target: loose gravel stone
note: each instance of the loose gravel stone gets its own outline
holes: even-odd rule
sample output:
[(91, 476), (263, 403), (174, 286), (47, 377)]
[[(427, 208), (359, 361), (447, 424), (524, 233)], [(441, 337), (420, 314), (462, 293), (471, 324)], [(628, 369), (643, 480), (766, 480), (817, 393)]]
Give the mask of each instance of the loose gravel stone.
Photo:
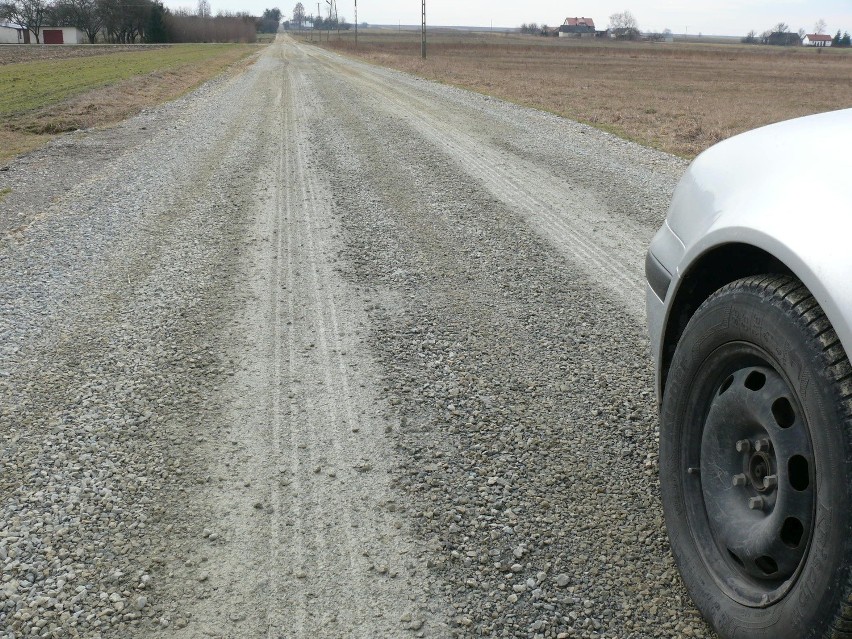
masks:
[[(248, 637), (256, 602), (229, 595), (231, 604), (200, 620), (192, 608), (241, 585), (214, 578), (229, 560), (238, 566), (233, 529), (212, 517), (211, 495), (239, 496), (239, 511), (257, 527), (280, 511), (271, 491), (298, 495), (307, 482), (339, 487), (354, 479), (391, 481), (392, 495), (375, 516), (393, 516), (391, 531), (416, 549), (396, 557), (375, 548), (356, 574), (374, 584), (393, 584), (395, 573), (421, 587), (387, 617), (395, 629), (436, 636), (656, 638), (711, 635), (686, 596), (668, 549), (659, 501), (656, 409), (641, 310), (641, 252), (661, 220), (683, 162), (574, 122), (291, 44), (277, 45), (258, 67), (299, 79), (299, 92), (270, 90), (257, 73), (211, 83), (189, 96), (108, 130), (74, 132), (15, 162), (0, 175), (0, 188), (11, 187), (0, 224), (0, 624), (7, 637), (78, 637), (217, 636), (225, 625)], [(305, 134), (286, 153), (300, 154), (305, 193), (282, 204), (282, 211), (326, 192), (335, 248), (322, 256), (353, 291), (361, 313), (356, 351), (377, 370), (379, 424), (353, 415), (329, 425), (354, 440), (375, 432), (386, 447), (340, 463), (321, 458), (319, 442), (292, 448), (306, 472), (266, 484), (244, 471), (253, 458), (223, 399), (246, 374), (223, 339), (246, 308), (266, 308), (236, 281), (246, 257), (273, 237), (249, 237), (246, 217), (276, 185), (258, 182), (262, 159), (286, 152), (268, 115), (292, 94)], [(257, 587), (276, 605), (309, 605), (311, 597), (288, 599), (288, 587), (305, 592), (335, 577), (308, 572), (286, 565), (287, 579)], [(282, 377), (284, 411), (304, 401), (305, 387), (337, 384), (340, 365), (327, 375)], [(278, 520), (276, 544), (288, 544), (299, 513), (286, 512)], [(335, 611), (296, 608), (303, 620), (342, 625)], [(293, 357), (312, 357), (329, 346), (313, 336)], [(269, 567), (252, 565), (231, 579), (254, 579)], [(364, 515), (345, 522), (349, 530), (364, 530), (372, 520)], [(286, 187), (294, 169), (282, 159), (280, 175)], [(254, 320), (262, 325), (276, 319), (257, 310)], [(209, 450), (227, 451), (212, 463)]]
[[(206, 428), (201, 416), (216, 404), (214, 388), (225, 378), (210, 325), (228, 306), (229, 265), (233, 260), (232, 240), (240, 236), (239, 204), (254, 186), (245, 182), (252, 163), (221, 140), (222, 123), (241, 116), (239, 106), (218, 104), (226, 84), (224, 77), (175, 102), (147, 112), (112, 129), (75, 132), (15, 161), (0, 176), (0, 186), (13, 189), (0, 208), (0, 420), (0, 637), (134, 637), (173, 622), (160, 586), (183, 578), (180, 555), (195, 525), (186, 505), (203, 463), (196, 443)], [(206, 173), (210, 184), (197, 178)]]
[[(369, 293), (374, 330), (370, 338), (384, 365), (388, 408), (400, 425), (392, 433), (402, 456), (395, 479), (407, 497), (416, 535), (429, 541), (424, 565), (445, 584), (443, 595), (456, 623), (451, 636), (676, 637), (679, 632), (671, 618), (696, 619), (667, 548), (656, 479), (657, 417), (643, 316), (641, 254), (661, 222), (683, 162), (580, 125), (495, 100), (330, 56), (329, 64), (344, 64), (373, 79), (368, 90), (357, 74), (346, 82), (317, 80), (319, 102), (334, 114), (350, 105), (359, 115), (344, 129), (331, 117), (315, 131), (316, 159), (331, 175), (346, 245), (341, 270)], [(612, 264), (615, 257), (620, 276), (592, 266), (591, 258)], [(385, 83), (401, 83), (401, 91), (383, 89)], [(598, 239), (584, 239), (591, 226)], [(617, 242), (612, 252), (599, 248)]]

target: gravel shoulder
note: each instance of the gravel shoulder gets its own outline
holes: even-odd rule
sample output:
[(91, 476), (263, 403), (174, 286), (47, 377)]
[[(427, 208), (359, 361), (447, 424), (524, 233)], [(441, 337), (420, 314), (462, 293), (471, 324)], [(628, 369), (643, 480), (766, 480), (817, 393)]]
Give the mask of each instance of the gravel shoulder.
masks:
[(664, 538), (656, 470), (657, 423), (641, 306), (641, 258), (684, 163), (573, 122), (346, 59), (286, 39), (269, 47), (253, 67), (110, 129), (67, 135), (0, 172), (0, 186), (14, 189), (0, 207), (0, 637), (469, 637), (657, 637), (710, 636), (681, 586)]

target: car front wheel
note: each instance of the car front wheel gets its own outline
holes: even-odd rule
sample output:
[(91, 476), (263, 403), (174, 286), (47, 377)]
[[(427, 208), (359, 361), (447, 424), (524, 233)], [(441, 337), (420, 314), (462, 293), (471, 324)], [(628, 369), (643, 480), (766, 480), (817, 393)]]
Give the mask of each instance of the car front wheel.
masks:
[(807, 637), (852, 637), (852, 407), (852, 367), (836, 335), (816, 300), (798, 280), (780, 274), (741, 279), (715, 292), (691, 318), (677, 346), (668, 375), (661, 411), (660, 444), (660, 475), (662, 499), (671, 546), (685, 584), (697, 606), (721, 637), (759, 639), (801, 639)]

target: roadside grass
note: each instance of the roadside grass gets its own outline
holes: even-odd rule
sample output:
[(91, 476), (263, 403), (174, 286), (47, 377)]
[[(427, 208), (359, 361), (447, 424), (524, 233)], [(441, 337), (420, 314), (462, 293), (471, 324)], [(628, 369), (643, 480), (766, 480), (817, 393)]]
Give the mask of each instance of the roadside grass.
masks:
[[(723, 44), (599, 42), (500, 34), (439, 34), (429, 40), (427, 61), (420, 60), (419, 33), (361, 32), (357, 50), (351, 33), (321, 45), (362, 59), (581, 121), (618, 135), (690, 159), (717, 141), (756, 127), (799, 116), (852, 106), (852, 53), (848, 50), (823, 50)], [(831, 140), (815, 140), (815, 144), (830, 144)]]
[(176, 98), (229, 68), (234, 67), (261, 49), (256, 45), (224, 44), (189, 44), (153, 48), (147, 47), (91, 56), (36, 60), (0, 65), (0, 86), (5, 87), (0, 97), (0, 163), (42, 145), (57, 133), (113, 123), (130, 116), (145, 108)]

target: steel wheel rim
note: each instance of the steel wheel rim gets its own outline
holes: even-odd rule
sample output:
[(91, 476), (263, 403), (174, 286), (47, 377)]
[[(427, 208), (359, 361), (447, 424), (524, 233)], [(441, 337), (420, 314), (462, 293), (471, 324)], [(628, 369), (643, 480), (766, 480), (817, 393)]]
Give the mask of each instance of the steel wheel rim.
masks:
[(763, 608), (783, 598), (796, 581), (806, 561), (813, 530), (816, 500), (815, 463), (808, 422), (798, 397), (774, 359), (757, 346), (739, 341), (721, 346), (706, 359), (697, 375), (690, 418), (684, 426), (684, 495), (689, 526), (699, 553), (713, 578), (726, 594), (743, 605)]

